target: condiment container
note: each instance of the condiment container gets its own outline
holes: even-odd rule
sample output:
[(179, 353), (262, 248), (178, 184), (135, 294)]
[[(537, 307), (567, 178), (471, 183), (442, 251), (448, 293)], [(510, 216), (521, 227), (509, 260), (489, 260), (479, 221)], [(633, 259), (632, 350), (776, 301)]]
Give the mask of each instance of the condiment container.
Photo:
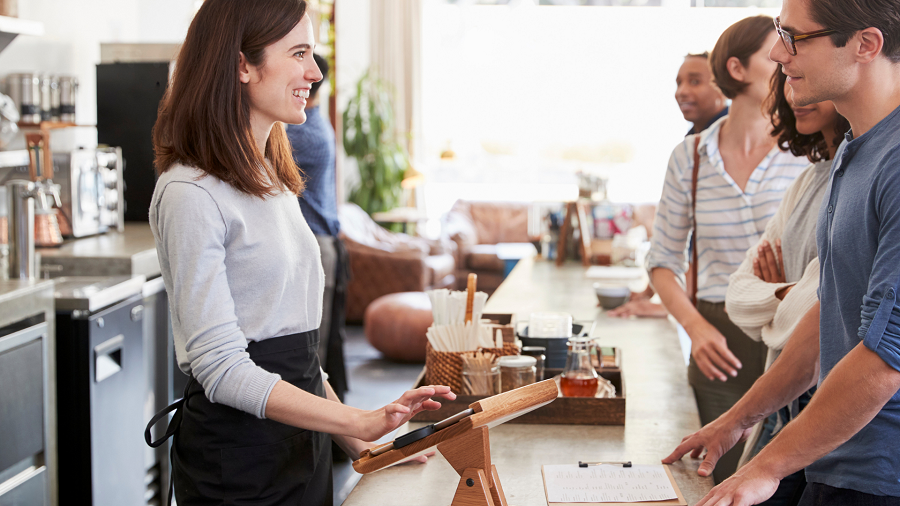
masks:
[(500, 357), (498, 361), (501, 375), (501, 391), (505, 392), (531, 384), (536, 382), (536, 359), (530, 356), (514, 355)]

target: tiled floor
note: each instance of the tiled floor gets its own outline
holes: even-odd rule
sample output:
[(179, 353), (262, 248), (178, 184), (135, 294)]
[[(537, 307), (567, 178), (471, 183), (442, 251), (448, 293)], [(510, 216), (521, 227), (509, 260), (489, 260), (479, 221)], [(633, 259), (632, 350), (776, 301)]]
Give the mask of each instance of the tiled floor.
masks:
[[(362, 326), (348, 326), (345, 349), (348, 371), (349, 391), (345, 398), (346, 404), (363, 409), (376, 409), (396, 400), (402, 393), (412, 387), (424, 364), (400, 364), (386, 360), (366, 341)], [(334, 506), (341, 505), (361, 477), (352, 468), (350, 461), (334, 464)], [(391, 434), (382, 439), (386, 441), (393, 439)]]

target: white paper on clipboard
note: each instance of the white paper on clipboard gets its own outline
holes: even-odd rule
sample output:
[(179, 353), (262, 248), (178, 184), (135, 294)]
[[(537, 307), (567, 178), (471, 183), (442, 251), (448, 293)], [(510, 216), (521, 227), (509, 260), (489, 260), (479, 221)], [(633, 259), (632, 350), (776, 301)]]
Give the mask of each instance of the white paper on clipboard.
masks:
[(662, 465), (638, 465), (628, 468), (617, 465), (601, 465), (582, 468), (576, 465), (548, 465), (543, 468), (548, 503), (627, 503), (661, 501), (666, 501), (678, 498), (667, 473)]

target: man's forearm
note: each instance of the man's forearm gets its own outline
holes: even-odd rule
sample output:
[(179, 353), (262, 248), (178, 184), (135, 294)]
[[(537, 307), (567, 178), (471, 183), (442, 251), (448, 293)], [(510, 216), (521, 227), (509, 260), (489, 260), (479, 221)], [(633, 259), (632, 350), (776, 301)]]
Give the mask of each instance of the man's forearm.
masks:
[(819, 364), (819, 305), (817, 301), (800, 320), (785, 347), (770, 369), (763, 374), (753, 385), (749, 391), (723, 416), (728, 416), (736, 423), (744, 427), (750, 427), (777, 410), (789, 404), (817, 383)]
[(763, 469), (770, 469), (779, 479), (806, 467), (827, 454), (848, 440), (869, 423), (900, 388), (900, 372), (891, 367), (875, 353), (860, 343), (834, 367), (804, 411), (781, 431), (777, 436), (751, 463)]

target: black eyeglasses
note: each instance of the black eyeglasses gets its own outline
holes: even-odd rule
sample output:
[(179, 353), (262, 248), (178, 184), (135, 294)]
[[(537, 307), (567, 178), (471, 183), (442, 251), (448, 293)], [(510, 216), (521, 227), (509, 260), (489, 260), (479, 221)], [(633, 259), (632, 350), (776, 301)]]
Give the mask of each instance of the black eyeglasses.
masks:
[(837, 30), (829, 29), (799, 34), (792, 34), (781, 28), (780, 21), (780, 17), (776, 17), (774, 21), (776, 30), (789, 54), (796, 57), (797, 53), (795, 42), (801, 40), (815, 38), (837, 33)]

